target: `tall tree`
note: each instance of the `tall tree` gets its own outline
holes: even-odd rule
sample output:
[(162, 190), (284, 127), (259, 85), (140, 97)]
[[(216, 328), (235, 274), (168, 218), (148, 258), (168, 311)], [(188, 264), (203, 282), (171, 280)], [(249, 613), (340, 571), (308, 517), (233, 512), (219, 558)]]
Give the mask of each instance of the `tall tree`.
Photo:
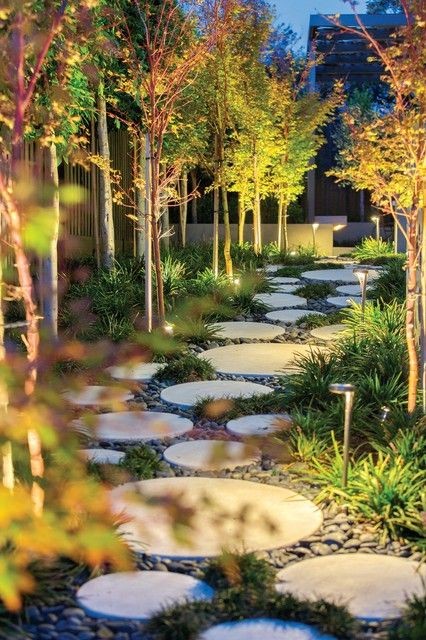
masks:
[[(350, 181), (357, 189), (369, 189), (374, 203), (384, 214), (390, 214), (407, 240), (407, 296), (406, 335), (409, 363), (408, 410), (411, 414), (416, 408), (418, 383), (421, 375), (424, 396), (423, 401), (426, 406), (426, 328), (426, 252), (425, 239), (426, 181), (426, 106), (424, 84), (424, 62), (426, 55), (426, 40), (423, 35), (426, 22), (426, 4), (421, 0), (400, 0), (406, 20), (406, 25), (397, 31), (395, 43), (385, 48), (362, 23), (358, 17), (358, 29), (384, 67), (383, 79), (388, 84), (391, 101), (388, 110), (379, 110), (366, 122), (356, 120), (352, 113), (348, 113), (346, 119), (352, 138), (351, 144), (343, 150), (341, 166), (332, 172), (340, 180)], [(417, 318), (422, 319), (418, 325)]]

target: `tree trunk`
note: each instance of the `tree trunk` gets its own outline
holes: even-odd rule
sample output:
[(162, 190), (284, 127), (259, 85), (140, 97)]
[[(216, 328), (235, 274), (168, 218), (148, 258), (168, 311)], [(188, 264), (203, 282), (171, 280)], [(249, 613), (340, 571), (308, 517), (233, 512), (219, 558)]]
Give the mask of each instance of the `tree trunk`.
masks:
[(289, 249), (288, 228), (288, 205), (287, 201), (283, 201), (283, 209), (282, 213), (283, 219), (283, 250), (287, 253)]
[(278, 200), (278, 208), (277, 231), (277, 242), (278, 250), (281, 251), (282, 249), (282, 241), (283, 219), (283, 199), (281, 194), (280, 193)]
[[(7, 441), (2, 446), (2, 484), (6, 489), (13, 490), (15, 482), (14, 477), (14, 472), (12, 450), (11, 442)], [(2, 245), (0, 242), (0, 364), (4, 363), (6, 355), (4, 342), (5, 330), (5, 321), (3, 309), (3, 257), (1, 254)], [(2, 415), (6, 414), (9, 402), (7, 385), (4, 377), (0, 377), (0, 420)], [(0, 212), (0, 234), (3, 234), (2, 217)]]
[(135, 140), (136, 152), (136, 175), (137, 179), (136, 194), (137, 215), (136, 228), (136, 256), (140, 259), (144, 256), (145, 248), (145, 227), (146, 205), (147, 200), (146, 195), (146, 167), (147, 163), (146, 160), (145, 145), (139, 140)]
[(215, 139), (215, 156), (214, 177), (213, 200), (213, 271), (216, 278), (219, 274), (219, 209), (220, 205), (219, 182), (219, 169), (218, 146), (218, 137), (216, 134)]
[(197, 179), (196, 170), (192, 169), (190, 172), (191, 186), (192, 195), (191, 204), (191, 218), (193, 224), (198, 224), (197, 199)]
[(261, 222), (260, 197), (259, 181), (258, 170), (257, 155), (256, 146), (254, 147), (253, 162), (253, 169), (254, 191), (254, 209), (253, 213), (254, 217), (254, 225), (256, 230), (255, 237), (255, 244), (254, 249), (256, 254), (260, 254), (262, 251)]
[(416, 410), (417, 393), (419, 377), (419, 367), (415, 329), (417, 309), (417, 254), (416, 227), (417, 221), (415, 216), (411, 215), (408, 220), (407, 255), (407, 274), (406, 329), (406, 338), (409, 360), (408, 401), (408, 413), (412, 413)]
[(110, 153), (108, 136), (106, 104), (104, 93), (104, 87), (101, 80), (98, 89), (98, 127), (99, 153), (102, 158), (103, 164), (100, 174), (100, 229), (102, 241), (102, 265), (110, 270), (114, 265), (115, 253), (114, 223), (113, 218), (113, 204), (110, 171)]
[(227, 276), (232, 280), (233, 274), (233, 266), (231, 252), (231, 245), (232, 241), (229, 217), (229, 213), (228, 198), (226, 186), (222, 184), (221, 190), (222, 198), (223, 213), (224, 229), (224, 250), (225, 268)]
[[(99, 211), (100, 199), (98, 190), (99, 186), (98, 179), (98, 169), (92, 162), (91, 169), (91, 182), (90, 199), (93, 215), (94, 228), (95, 250), (95, 255), (97, 268), (99, 269), (101, 265), (101, 244), (99, 222), (100, 213)], [(96, 155), (98, 152), (96, 136), (96, 128), (95, 119), (92, 113), (91, 119), (90, 132), (90, 147), (92, 155)]]
[(152, 301), (152, 233), (151, 210), (151, 148), (149, 135), (146, 134), (144, 155), (145, 157), (145, 180), (144, 231), (144, 253), (145, 275), (145, 325), (148, 332), (152, 331), (153, 320)]
[(188, 200), (188, 175), (186, 170), (183, 170), (181, 176), (179, 180), (179, 187), (178, 191), (179, 195), (180, 228), (181, 234), (181, 242), (183, 247), (187, 246), (186, 245), (187, 220)]
[[(165, 187), (161, 196), (161, 220), (162, 240), (163, 246), (165, 250), (169, 250), (170, 242), (170, 225), (169, 206), (167, 193)], [(164, 180), (163, 184), (164, 188), (167, 184), (167, 167), (165, 164), (163, 171)]]
[(165, 320), (165, 310), (164, 293), (162, 272), (160, 242), (159, 225), (161, 214), (159, 191), (160, 185), (160, 169), (158, 159), (158, 154), (153, 151), (151, 140), (151, 222), (152, 240), (153, 256), (156, 280), (158, 322), (163, 327)]
[(59, 183), (57, 155), (56, 145), (52, 143), (47, 150), (46, 159), (46, 175), (48, 184), (52, 192), (52, 199), (53, 221), (50, 240), (49, 241), (49, 251), (48, 255), (42, 258), (41, 269), (41, 288), (43, 292), (43, 320), (42, 324), (47, 336), (51, 339), (57, 339), (58, 333), (58, 245), (60, 222)]
[(244, 232), (245, 224), (246, 212), (243, 201), (242, 194), (238, 193), (237, 195), (238, 199), (238, 243), (241, 247), (244, 243)]

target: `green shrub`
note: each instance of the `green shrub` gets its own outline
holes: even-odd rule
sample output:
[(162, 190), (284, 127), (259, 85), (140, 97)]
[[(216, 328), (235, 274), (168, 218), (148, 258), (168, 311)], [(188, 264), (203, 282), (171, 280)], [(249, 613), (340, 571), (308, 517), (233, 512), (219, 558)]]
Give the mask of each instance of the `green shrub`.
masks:
[(237, 553), (224, 552), (222, 555), (210, 560), (204, 574), (205, 581), (210, 584), (213, 588), (221, 590), (243, 585), (251, 589), (260, 590), (264, 588), (273, 588), (275, 581), (275, 576), (276, 572), (273, 567), (264, 560), (257, 558), (254, 553), (237, 554)]
[(377, 299), (384, 303), (391, 303), (395, 301), (404, 302), (406, 298), (406, 273), (404, 268), (406, 260), (405, 257), (396, 259), (386, 266), (378, 278), (373, 281), (373, 285), (371, 289), (368, 293), (369, 298)]
[(157, 380), (178, 383), (191, 382), (203, 380), (211, 380), (216, 378), (216, 374), (215, 370), (209, 361), (198, 357), (190, 352), (170, 361), (159, 369), (155, 376)]
[(426, 584), (423, 595), (412, 595), (407, 601), (402, 614), (401, 618), (390, 632), (389, 636), (389, 640), (424, 640), (426, 637)]
[(186, 265), (181, 261), (168, 254), (163, 259), (161, 264), (163, 283), (164, 294), (165, 300), (169, 307), (173, 305), (173, 299), (175, 298), (185, 290), (186, 274)]
[(126, 452), (125, 456), (118, 465), (128, 471), (135, 480), (150, 479), (154, 477), (161, 467), (161, 461), (155, 450), (144, 444), (142, 444), (135, 447), (129, 448)]
[(346, 325), (355, 333), (359, 336), (369, 337), (370, 336), (385, 336), (390, 334), (399, 335), (405, 334), (405, 317), (406, 315), (405, 304), (401, 303), (396, 300), (393, 300), (383, 305), (380, 301), (366, 301), (364, 314), (360, 305), (354, 305), (348, 309), (344, 309), (340, 312), (341, 318), (341, 322)]
[[(272, 393), (264, 395), (254, 395), (248, 398), (238, 398), (232, 399), (221, 415), (222, 419), (230, 420), (242, 416), (256, 414), (281, 413), (286, 410), (285, 399), (283, 392), (279, 391), (275, 391)], [(193, 409), (196, 416), (205, 416), (208, 411), (209, 405), (213, 402), (213, 398), (205, 398), (197, 402)]]
[(361, 262), (367, 262), (374, 258), (385, 256), (395, 256), (395, 251), (393, 242), (384, 241), (384, 240), (371, 237), (363, 239), (360, 245), (355, 247), (352, 254), (354, 258), (355, 258)]
[(338, 310), (327, 314), (322, 314), (318, 313), (314, 314), (308, 314), (301, 317), (294, 323), (298, 326), (302, 325), (306, 325), (306, 329), (311, 329), (324, 326), (328, 326), (332, 324), (340, 324), (342, 321), (342, 310)]
[(328, 283), (314, 283), (310, 284), (307, 284), (300, 287), (295, 291), (295, 294), (303, 297), (309, 299), (322, 299), (334, 294), (335, 292), (335, 287)]

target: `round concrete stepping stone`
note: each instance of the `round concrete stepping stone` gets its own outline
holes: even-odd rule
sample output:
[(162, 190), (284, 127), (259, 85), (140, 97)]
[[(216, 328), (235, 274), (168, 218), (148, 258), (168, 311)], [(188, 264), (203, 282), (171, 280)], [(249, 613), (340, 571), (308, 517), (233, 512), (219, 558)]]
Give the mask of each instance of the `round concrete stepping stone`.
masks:
[(109, 367), (107, 370), (113, 378), (121, 380), (129, 380), (143, 382), (149, 381), (154, 377), (158, 370), (162, 365), (159, 363), (152, 363), (142, 362), (140, 363), (136, 363), (125, 365)]
[(361, 297), (353, 296), (332, 296), (327, 298), (328, 303), (340, 308), (344, 308), (349, 306), (353, 303), (361, 304), (362, 300)]
[(199, 637), (199, 640), (334, 640), (331, 636), (323, 634), (313, 627), (304, 624), (293, 622), (288, 622), (276, 619), (259, 618), (235, 622), (223, 623), (210, 628)]
[[(343, 282), (351, 284), (354, 283), (358, 283), (358, 278), (355, 276), (350, 268), (345, 268), (341, 269), (330, 269), (309, 271), (302, 273), (302, 277), (308, 280), (314, 281)], [(378, 273), (370, 269), (368, 277), (370, 280), (378, 277)]]
[(285, 266), (286, 265), (278, 264), (270, 264), (272, 265), (267, 265), (264, 267), (264, 271), (267, 273), (274, 273)]
[(277, 574), (277, 589), (282, 592), (290, 592), (303, 599), (317, 600), (321, 598), (341, 604), (347, 605), (351, 613), (358, 618), (371, 621), (400, 617), (402, 607), (409, 596), (423, 594), (422, 578), (426, 580), (426, 566), (420, 566), (416, 563), (404, 558), (381, 555), (357, 553), (355, 554), (337, 554), (305, 560), (292, 565)]
[(292, 418), (287, 414), (261, 414), (259, 415), (243, 416), (239, 418), (231, 420), (226, 424), (226, 428), (229, 432), (239, 436), (264, 436), (281, 429), (282, 427), (279, 422), (284, 420), (288, 422)]
[(320, 340), (327, 341), (334, 341), (338, 337), (346, 330), (348, 330), (348, 326), (341, 324), (331, 324), (333, 325), (324, 326), (315, 328), (310, 331), (311, 335), (316, 338)]
[(301, 318), (305, 316), (314, 314), (317, 315), (326, 315), (322, 313), (310, 310), (296, 309), (285, 309), (283, 310), (277, 310), (272, 312), (268, 312), (265, 316), (268, 320), (278, 322), (283, 325), (293, 324)]
[(359, 285), (346, 285), (342, 286), (338, 286), (336, 289), (336, 292), (345, 296), (355, 296), (360, 297), (361, 293), (361, 289)]
[(125, 452), (99, 448), (97, 449), (82, 449), (77, 451), (85, 460), (99, 464), (118, 464), (125, 456)]
[(102, 575), (87, 582), (77, 591), (77, 602), (86, 612), (90, 616), (96, 618), (147, 620), (165, 606), (184, 602), (188, 599), (193, 600), (203, 600), (210, 599), (214, 593), (210, 586), (190, 576), (166, 571), (133, 571)]
[(297, 284), (283, 284), (281, 285), (276, 285), (276, 288), (275, 293), (293, 293), (301, 286)]
[(163, 454), (165, 460), (170, 464), (193, 470), (200, 470), (213, 471), (225, 469), (234, 469), (240, 466), (248, 466), (259, 461), (260, 455), (258, 451), (256, 452), (251, 448), (252, 453), (250, 454), (246, 445), (239, 442), (231, 442), (216, 440), (193, 440), (195, 441), (182, 442), (174, 445), (166, 449)]
[(257, 343), (255, 344), (246, 344), (230, 345), (207, 350), (197, 355), (201, 358), (210, 362), (218, 373), (233, 375), (241, 375), (249, 377), (275, 376), (283, 374), (284, 370), (294, 370), (298, 368), (294, 361), (295, 357), (307, 354), (312, 351), (312, 346), (303, 344), (283, 343)]
[[(110, 493), (113, 512), (122, 514), (129, 520), (118, 528), (134, 551), (172, 558), (201, 558), (219, 555), (225, 547), (234, 551), (249, 551), (273, 549), (292, 544), (311, 535), (322, 525), (322, 511), (303, 496), (284, 488), (241, 480), (216, 478), (186, 477), (177, 477), (141, 481), (117, 486)], [(193, 515), (187, 529), (182, 526), (179, 533), (187, 532), (187, 539), (175, 536), (173, 530), (173, 512), (161, 506), (161, 498), (177, 501), (181, 509), (187, 509)], [(149, 504), (136, 494), (150, 500)], [(240, 518), (243, 512), (246, 518)]]
[(272, 309), (278, 309), (298, 307), (307, 307), (307, 300), (301, 297), (286, 293), (280, 293), (279, 292), (275, 293), (255, 294), (254, 299), (267, 305)]
[(72, 404), (78, 406), (107, 406), (111, 407), (125, 402), (129, 400), (133, 399), (133, 394), (122, 388), (112, 386), (88, 385), (84, 389), (77, 391), (67, 391), (63, 394), (66, 400)]
[(284, 284), (282, 285), (290, 284), (288, 285), (295, 284), (300, 284), (300, 279), (291, 277), (272, 277), (271, 279), (270, 277), (270, 282), (277, 285)]
[(137, 411), (123, 412), (106, 413), (96, 416), (95, 429), (95, 436), (99, 441), (120, 442), (129, 442), (146, 441), (168, 437), (176, 437), (192, 430), (193, 424), (190, 420), (170, 413), (161, 412)]
[(236, 321), (234, 322), (224, 322), (215, 324), (214, 327), (219, 333), (221, 338), (236, 339), (242, 338), (253, 339), (271, 340), (285, 333), (285, 329), (271, 324), (255, 322), (244, 322)]
[(263, 385), (250, 382), (245, 382), (222, 380), (216, 380), (212, 381), (205, 381), (184, 383), (168, 387), (162, 390), (161, 397), (163, 401), (180, 407), (187, 408), (191, 407), (201, 400), (207, 398), (211, 398), (215, 400), (231, 398), (247, 398), (256, 395), (264, 395), (272, 393), (272, 389)]

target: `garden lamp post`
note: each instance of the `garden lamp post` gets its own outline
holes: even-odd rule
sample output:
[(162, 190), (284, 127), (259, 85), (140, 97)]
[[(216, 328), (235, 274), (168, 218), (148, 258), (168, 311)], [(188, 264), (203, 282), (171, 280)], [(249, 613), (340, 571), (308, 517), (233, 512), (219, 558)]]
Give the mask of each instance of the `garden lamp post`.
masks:
[(362, 320), (364, 320), (366, 299), (367, 285), (369, 270), (365, 268), (353, 268), (353, 273), (358, 279), (361, 291), (361, 302)]
[(376, 239), (378, 243), (380, 239), (380, 217), (378, 216), (374, 216), (370, 218), (372, 219), (371, 220), (376, 226)]
[(348, 477), (349, 455), (350, 435), (352, 419), (352, 414), (355, 391), (355, 387), (350, 384), (331, 384), (328, 389), (333, 393), (344, 396), (345, 402), (344, 429), (343, 456), (342, 485), (346, 489)]
[(320, 225), (318, 224), (320, 223), (314, 223), (312, 224), (313, 242), (313, 247), (314, 255), (316, 252), (316, 233)]

